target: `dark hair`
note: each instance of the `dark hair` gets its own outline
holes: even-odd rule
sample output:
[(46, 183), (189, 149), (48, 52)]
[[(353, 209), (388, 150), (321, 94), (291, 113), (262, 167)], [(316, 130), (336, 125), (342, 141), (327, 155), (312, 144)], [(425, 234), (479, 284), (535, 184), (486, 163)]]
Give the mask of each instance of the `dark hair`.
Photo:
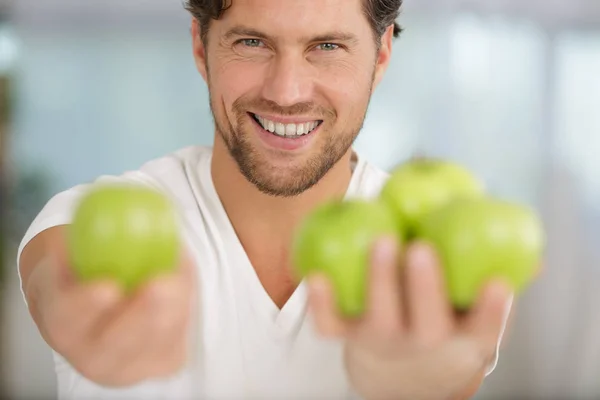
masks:
[[(394, 24), (394, 37), (398, 37), (403, 30), (396, 21), (399, 15), (403, 0), (362, 0), (364, 12), (368, 19), (378, 43), (385, 31), (390, 25)], [(205, 39), (208, 32), (211, 21), (219, 19), (222, 15), (231, 5), (232, 0), (185, 0), (185, 7), (199, 23), (203, 40)]]

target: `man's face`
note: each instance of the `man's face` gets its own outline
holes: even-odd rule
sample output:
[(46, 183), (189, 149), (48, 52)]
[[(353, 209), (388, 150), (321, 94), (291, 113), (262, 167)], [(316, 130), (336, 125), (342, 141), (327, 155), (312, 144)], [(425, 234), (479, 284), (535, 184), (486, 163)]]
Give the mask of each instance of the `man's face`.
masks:
[(312, 187), (348, 152), (362, 126), (374, 85), (378, 83), (389, 60), (391, 33), (385, 35), (380, 50), (376, 45), (371, 28), (362, 10), (362, 0), (235, 0), (221, 19), (211, 24), (205, 48), (200, 40), (197, 25), (193, 28), (195, 54), (198, 67), (208, 84), (211, 104), (217, 131), (245, 177), (263, 192), (275, 196), (295, 196)]

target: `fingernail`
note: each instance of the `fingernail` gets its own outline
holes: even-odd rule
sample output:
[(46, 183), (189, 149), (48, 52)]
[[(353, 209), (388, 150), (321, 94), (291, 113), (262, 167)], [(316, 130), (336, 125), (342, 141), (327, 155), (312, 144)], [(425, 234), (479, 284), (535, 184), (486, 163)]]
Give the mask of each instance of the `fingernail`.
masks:
[(314, 295), (320, 295), (323, 291), (327, 289), (327, 278), (320, 274), (315, 274), (307, 277), (308, 288), (309, 292)]
[(409, 256), (409, 264), (414, 267), (421, 268), (419, 267), (425, 266), (431, 263), (431, 255), (429, 249), (423, 245), (417, 243), (411, 250)]
[(396, 253), (397, 246), (395, 240), (390, 237), (385, 237), (378, 241), (375, 248), (375, 255), (374, 253), (375, 262), (379, 264), (388, 262), (395, 257)]

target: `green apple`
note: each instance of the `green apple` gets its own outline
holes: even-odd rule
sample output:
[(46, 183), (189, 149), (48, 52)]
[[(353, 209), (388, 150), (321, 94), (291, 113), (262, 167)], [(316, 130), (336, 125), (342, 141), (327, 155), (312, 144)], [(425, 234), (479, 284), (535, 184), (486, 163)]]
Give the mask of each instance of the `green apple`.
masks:
[(68, 244), (71, 262), (77, 277), (83, 281), (98, 280), (114, 280), (127, 292), (133, 291), (147, 280), (160, 274), (173, 271), (177, 265), (180, 249), (180, 241), (176, 215), (171, 203), (164, 195), (155, 190), (137, 185), (98, 185), (92, 188), (79, 203), (68, 231)]
[(315, 272), (323, 273), (331, 282), (339, 311), (347, 317), (356, 317), (365, 311), (367, 277), (371, 252), (375, 241), (383, 236), (397, 237), (396, 226), (391, 213), (385, 204), (379, 201), (354, 200), (332, 201), (320, 206), (305, 219), (297, 231), (294, 240), (292, 253), (295, 270), (298, 277), (302, 278)]
[(462, 165), (452, 162), (439, 159), (415, 158), (401, 165), (393, 170), (382, 190), (380, 196), (394, 212), (396, 218), (406, 229), (405, 236), (409, 239), (413, 238), (417, 224), (425, 216), (453, 200), (463, 198), (478, 198), (484, 195), (484, 185), (477, 177)]
[(469, 309), (477, 299), (483, 286), (492, 279), (498, 278), (509, 284), (515, 294), (519, 293), (534, 279), (540, 264), (545, 239), (542, 225), (536, 213), (526, 206), (492, 198), (465, 199), (452, 202), (434, 212), (424, 219), (418, 228), (417, 237), (432, 244), (436, 250), (441, 262), (449, 298), (457, 310)]

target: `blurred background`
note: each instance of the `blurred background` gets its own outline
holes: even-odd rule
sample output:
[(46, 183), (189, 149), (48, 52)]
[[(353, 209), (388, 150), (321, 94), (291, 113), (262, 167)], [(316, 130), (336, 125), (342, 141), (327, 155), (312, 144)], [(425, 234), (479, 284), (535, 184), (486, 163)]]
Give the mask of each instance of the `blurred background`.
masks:
[[(372, 101), (365, 128), (355, 147), (379, 166), (387, 169), (416, 153), (441, 156), (463, 162), (482, 176), (494, 194), (533, 205), (542, 215), (549, 235), (544, 275), (520, 300), (514, 325), (495, 373), (489, 377), (477, 397), (481, 399), (595, 399), (600, 398), (600, 135), (600, 0), (407, 0), (400, 22), (407, 30), (395, 45), (392, 65)], [(2, 272), (0, 377), (7, 399), (53, 399), (56, 391), (51, 356), (30, 319), (20, 295), (15, 262), (16, 247), (32, 219), (53, 194), (98, 176), (134, 169), (147, 160), (191, 144), (210, 145), (213, 131), (206, 89), (192, 62), (188, 19), (180, 0), (0, 0), (0, 148), (3, 182), (2, 213), (4, 268)]]

